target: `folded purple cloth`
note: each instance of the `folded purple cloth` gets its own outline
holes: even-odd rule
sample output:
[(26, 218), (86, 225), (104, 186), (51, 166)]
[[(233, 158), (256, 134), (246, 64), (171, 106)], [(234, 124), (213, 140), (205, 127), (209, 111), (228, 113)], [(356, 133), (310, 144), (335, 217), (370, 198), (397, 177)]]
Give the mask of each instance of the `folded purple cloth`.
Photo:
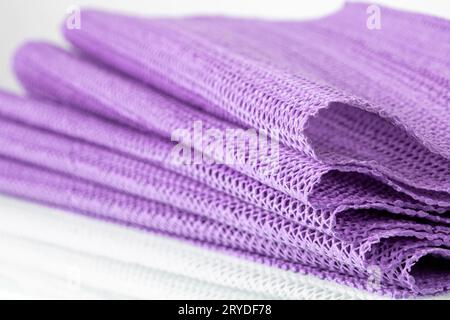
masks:
[[(260, 245), (246, 250), (295, 263), (310, 264), (316, 267), (325, 267), (336, 272), (344, 270), (349, 274), (355, 274), (362, 277), (367, 276), (365, 254), (380, 244), (378, 237), (402, 236), (425, 238), (436, 245), (450, 240), (450, 229), (446, 227), (432, 226), (422, 223), (398, 219), (390, 219), (386, 215), (378, 214), (364, 210), (358, 212), (351, 210), (341, 213), (338, 220), (334, 221), (333, 228), (315, 227), (313, 217), (303, 221), (276, 211), (265, 210), (255, 204), (243, 201), (164, 168), (154, 158), (149, 161), (138, 160), (89, 143), (48, 132), (5, 119), (1, 120), (0, 143), (4, 155), (48, 168), (118, 190), (122, 190), (135, 196), (152, 201), (160, 202), (243, 231), (254, 237), (262, 238)], [(15, 110), (26, 110), (23, 99), (14, 98), (7, 104)], [(267, 243), (281, 246), (283, 250), (266, 251)], [(356, 226), (363, 229), (366, 233), (347, 234), (350, 229)], [(296, 214), (300, 217), (304, 216), (307, 209), (300, 204)], [(317, 212), (310, 208), (310, 214), (320, 216), (331, 212)], [(120, 221), (127, 221), (129, 213), (125, 212), (120, 215)], [(74, 121), (84, 122), (83, 116), (76, 116), (72, 113)], [(54, 120), (62, 118), (54, 113), (61, 112), (53, 106)], [(140, 138), (154, 145), (154, 150), (163, 151), (150, 142), (152, 138)], [(100, 119), (94, 129), (105, 127)], [(116, 131), (109, 127), (107, 132), (113, 137)], [(45, 110), (44, 114), (48, 117), (53, 112)], [(137, 134), (130, 130), (127, 135), (132, 136)], [(40, 106), (34, 103), (34, 108), (39, 110)], [(69, 130), (68, 135), (77, 135)], [(51, 104), (44, 107), (51, 110)], [(291, 199), (292, 206), (297, 200)], [(320, 255), (313, 259), (310, 255)], [(191, 234), (195, 240), (198, 235)], [(209, 233), (204, 231), (203, 237)], [(91, 118), (90, 126), (94, 125)], [(63, 198), (60, 203), (64, 205)]]
[[(89, 58), (77, 56), (45, 43), (28, 43), (19, 50), (15, 58), (15, 71), (26, 89), (35, 97), (54, 101), (38, 101), (0, 93), (0, 191), (180, 237), (283, 268), (310, 273), (351, 285), (399, 297), (439, 293), (450, 289), (450, 158), (449, 67), (448, 21), (382, 8), (382, 30), (367, 30), (365, 5), (348, 5), (335, 15), (309, 22), (282, 22), (220, 18), (154, 19), (130, 17), (94, 11), (82, 11), (82, 29), (65, 30), (66, 37)], [(218, 163), (176, 164), (170, 156), (175, 144), (169, 140), (175, 130), (191, 127), (195, 121), (201, 121), (204, 129), (222, 130), (256, 128), (280, 139), (276, 170), (267, 172), (267, 164), (258, 160), (244, 166), (233, 163), (222, 164), (204, 141), (194, 140), (193, 146)]]
[[(244, 125), (271, 130), (278, 129), (283, 143), (327, 163), (356, 164), (370, 167), (402, 183), (432, 191), (450, 192), (450, 171), (447, 160), (450, 156), (449, 99), (449, 46), (449, 21), (382, 8), (383, 28), (377, 32), (366, 28), (367, 5), (350, 4), (335, 15), (309, 22), (274, 22), (220, 18), (165, 19), (137, 18), (92, 11), (85, 12), (83, 18), (84, 26), (79, 30), (64, 30), (67, 39), (78, 48), (107, 64), (179, 98)], [(432, 156), (428, 149), (443, 157)]]

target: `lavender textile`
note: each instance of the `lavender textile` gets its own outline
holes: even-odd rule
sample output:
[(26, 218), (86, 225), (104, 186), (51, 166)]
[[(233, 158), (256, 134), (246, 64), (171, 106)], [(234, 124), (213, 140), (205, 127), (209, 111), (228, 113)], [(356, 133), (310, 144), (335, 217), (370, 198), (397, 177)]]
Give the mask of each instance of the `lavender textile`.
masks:
[[(382, 30), (369, 30), (366, 26), (366, 6), (351, 4), (332, 16), (308, 22), (283, 22), (210, 17), (175, 19), (154, 19), (131, 17), (95, 11), (82, 11), (82, 29), (64, 30), (65, 36), (83, 55), (67, 52), (50, 44), (31, 42), (19, 48), (13, 64), (18, 77), (32, 97), (27, 99), (0, 92), (0, 191), (99, 217), (183, 238), (214, 249), (223, 250), (282, 268), (303, 272), (396, 297), (435, 294), (450, 290), (450, 93), (450, 38), (450, 22), (441, 19), (382, 8)], [(277, 171), (268, 176), (262, 163), (246, 166), (200, 163), (192, 165), (177, 165), (168, 160), (173, 144), (169, 138), (175, 129), (187, 127), (199, 119), (206, 128), (258, 128), (271, 133), (278, 132), (281, 143)]]

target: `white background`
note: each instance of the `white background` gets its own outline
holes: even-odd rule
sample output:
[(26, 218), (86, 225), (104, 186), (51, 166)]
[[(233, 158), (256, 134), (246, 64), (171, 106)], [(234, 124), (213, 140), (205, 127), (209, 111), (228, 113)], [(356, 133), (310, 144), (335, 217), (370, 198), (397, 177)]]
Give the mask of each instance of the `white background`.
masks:
[[(49, 40), (64, 44), (59, 29), (69, 7), (73, 5), (102, 8), (146, 15), (169, 15), (212, 14), (248, 16), (271, 18), (314, 18), (335, 11), (344, 4), (343, 0), (204, 0), (51, 0), (0, 0), (0, 34), (1, 44), (0, 57), (0, 88), (16, 91), (20, 88), (15, 79), (11, 67), (11, 58), (17, 46), (30, 39), (42, 39)], [(432, 14), (450, 18), (450, 0), (379, 0), (375, 3), (403, 9)]]

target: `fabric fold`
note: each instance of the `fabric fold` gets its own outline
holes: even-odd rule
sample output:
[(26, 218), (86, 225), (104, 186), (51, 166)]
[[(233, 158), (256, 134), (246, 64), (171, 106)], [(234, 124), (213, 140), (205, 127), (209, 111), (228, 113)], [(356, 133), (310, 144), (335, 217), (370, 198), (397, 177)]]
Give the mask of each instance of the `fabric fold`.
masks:
[[(96, 289), (106, 289), (122, 298), (125, 292), (130, 296), (144, 299), (153, 298), (162, 299), (161, 290), (170, 298), (175, 299), (216, 298), (221, 299), (242, 297), (251, 298), (269, 297), (273, 299), (377, 299), (377, 295), (313, 277), (269, 267), (210, 250), (206, 250), (175, 239), (131, 229), (78, 215), (68, 214), (60, 210), (42, 207), (2, 196), (0, 201), (5, 208), (13, 208), (10, 213), (4, 211), (0, 212), (0, 228), (2, 236), (16, 239), (5, 249), (12, 253), (4, 256), (18, 270), (18, 264), (14, 260), (21, 260), (23, 265), (28, 263), (31, 256), (48, 257), (48, 259), (33, 259), (33, 263), (41, 270), (62, 277), (65, 285), (59, 293), (67, 292), (67, 281), (77, 281)], [(127, 264), (127, 268), (117, 268), (113, 273), (109, 265)], [(78, 264), (78, 257), (85, 261), (92, 261), (91, 267), (87, 264)], [(22, 278), (33, 273), (29, 270), (19, 273)], [(74, 265), (79, 267), (78, 279), (76, 272), (71, 276)], [(55, 268), (53, 264), (56, 260), (64, 268)], [(55, 254), (57, 250), (65, 249), (62, 259), (60, 254)], [(110, 281), (102, 281), (103, 277), (109, 277)], [(96, 275), (89, 278), (86, 273)], [(160, 274), (168, 274), (161, 279)], [(75, 259), (67, 260), (72, 255)], [(121, 279), (119, 287), (117, 278)], [(40, 277), (47, 280), (41, 273)]]
[[(283, 269), (312, 275), (399, 298), (443, 293), (450, 289), (450, 156), (448, 54), (450, 49), (444, 40), (449, 21), (383, 8), (383, 31), (367, 30), (365, 6), (350, 4), (331, 16), (304, 22), (208, 17), (182, 18), (142, 18), (89, 10), (83, 11), (83, 28), (63, 31), (65, 36), (76, 48), (74, 53), (43, 42), (29, 42), (19, 48), (14, 58), (14, 72), (31, 97), (23, 98), (0, 91), (0, 187), (2, 192), (148, 231), (170, 235), (196, 244)], [(220, 139), (204, 139), (204, 132), (221, 133), (231, 131), (259, 134), (255, 144), (250, 135), (235, 138), (238, 145), (226, 150), (234, 161), (226, 162), (214, 147)], [(189, 150), (189, 161), (180, 161), (178, 149)], [(269, 154), (260, 157), (265, 146)]]
[[(64, 103), (71, 103), (101, 115), (126, 124), (132, 123), (139, 128), (151, 131), (169, 139), (175, 130), (184, 129), (192, 130), (194, 122), (201, 121), (205, 129), (244, 129), (231, 123), (201, 112), (182, 103), (177, 100), (104, 68), (67, 53), (56, 47), (43, 43), (30, 43), (19, 49), (15, 58), (15, 68), (20, 80), (31, 92)], [(332, 166), (309, 157), (305, 154), (284, 146), (279, 146), (278, 166), (273, 171), (269, 171), (257, 161), (246, 166), (241, 166), (230, 163), (233, 168), (257, 180), (304, 202), (311, 202), (314, 197), (315, 188), (323, 179), (326, 184), (330, 178), (338, 193), (351, 195), (350, 202), (375, 202), (382, 198), (389, 198), (391, 193), (397, 193), (392, 188), (424, 203), (448, 208), (450, 204), (450, 195), (445, 192), (422, 191), (391, 179), (372, 170), (359, 165), (355, 167), (336, 165)], [(387, 183), (386, 190), (378, 190), (383, 184), (372, 183), (375, 187), (371, 190), (358, 190), (359, 172), (366, 174), (363, 179), (377, 179)], [(208, 149), (202, 145), (202, 141), (192, 139), (193, 148), (201, 150), (214, 159), (215, 155), (208, 153)], [(328, 206), (336, 206), (341, 203), (341, 199), (332, 200), (333, 193), (326, 196)], [(333, 171), (339, 171), (343, 178), (333, 179)], [(43, 63), (46, 57), (51, 57), (50, 62)], [(96, 83), (108, 83), (108, 86), (100, 86)], [(365, 196), (359, 195), (365, 191), (370, 191)]]
[[(448, 193), (450, 145), (450, 134), (447, 123), (449, 99), (445, 72), (436, 66), (449, 67), (445, 64), (448, 47), (445, 41), (425, 41), (424, 45), (412, 53), (407, 42), (418, 30), (434, 39), (445, 36), (445, 20), (429, 18), (439, 26), (429, 24), (426, 17), (419, 23), (412, 13), (410, 23), (403, 21), (403, 27), (396, 26), (399, 15), (404, 19), (404, 13), (383, 8), (387, 13), (383, 20), (390, 32), (397, 35), (397, 44), (367, 29), (364, 22), (366, 5), (348, 4), (337, 14), (310, 22), (274, 22), (220, 18), (216, 19), (148, 19), (91, 11), (85, 13), (86, 26), (80, 30), (64, 30), (67, 39), (80, 49), (107, 64), (188, 102), (193, 93), (203, 101), (193, 98), (192, 104), (199, 105), (206, 110), (242, 124), (271, 131), (277, 129), (284, 144), (331, 163), (358, 164), (415, 187)], [(416, 169), (417, 162), (410, 163), (413, 157), (426, 157), (434, 171), (444, 170), (441, 175)], [(375, 128), (382, 126), (392, 145), (386, 146), (383, 135), (378, 135)], [(431, 135), (426, 128), (434, 127), (438, 135)], [(431, 44), (435, 50), (431, 55), (427, 49)], [(429, 70), (425, 57), (433, 69)], [(392, 149), (399, 151), (391, 155)], [(344, 117), (347, 123), (340, 123)]]

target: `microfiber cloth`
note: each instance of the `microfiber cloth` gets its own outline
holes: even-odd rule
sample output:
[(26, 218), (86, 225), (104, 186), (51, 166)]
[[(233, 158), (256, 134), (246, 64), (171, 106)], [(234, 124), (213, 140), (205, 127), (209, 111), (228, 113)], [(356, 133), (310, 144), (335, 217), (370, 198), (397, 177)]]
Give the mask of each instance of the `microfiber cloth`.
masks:
[[(96, 11), (82, 11), (82, 29), (64, 29), (65, 36), (78, 50), (74, 54), (45, 43), (32, 42), (20, 47), (13, 63), (18, 77), (33, 99), (0, 93), (1, 191), (137, 227), (173, 235), (212, 249), (219, 250), (281, 268), (309, 274), (396, 297), (436, 294), (450, 289), (450, 246), (449, 211), (450, 206), (449, 55), (448, 37), (449, 21), (382, 8), (382, 29), (368, 30), (364, 5), (348, 5), (334, 15), (309, 22), (289, 22), (210, 17), (160, 19), (133, 17)], [(266, 163), (257, 160), (249, 165), (210, 163), (180, 164), (169, 161), (174, 144), (170, 139), (173, 132), (200, 120), (205, 129), (260, 129), (277, 138), (280, 143), (276, 169), (268, 173)], [(196, 139), (192, 147), (202, 150), (214, 160), (217, 156)]]

